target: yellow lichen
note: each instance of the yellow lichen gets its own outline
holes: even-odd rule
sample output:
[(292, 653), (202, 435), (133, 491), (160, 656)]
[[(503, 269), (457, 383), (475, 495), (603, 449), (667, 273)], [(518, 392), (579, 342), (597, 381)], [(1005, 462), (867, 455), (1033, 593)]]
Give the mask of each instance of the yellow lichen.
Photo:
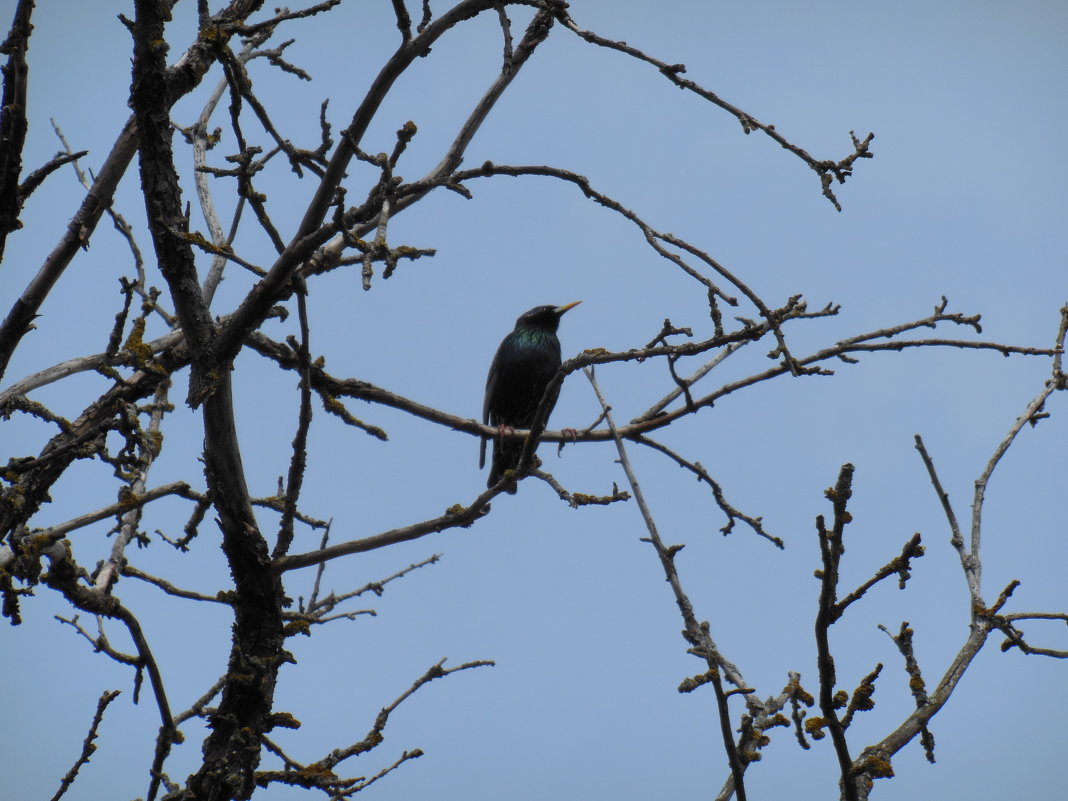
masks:
[(889, 778), (894, 776), (894, 772), (891, 763), (887, 760), (880, 757), (870, 756), (863, 762), (862, 770), (875, 778)]
[(804, 723), (804, 728), (807, 733), (817, 738), (818, 739), (823, 736), (822, 730), (825, 724), (825, 719), (821, 717), (815, 716), (807, 719)]
[(286, 624), (283, 628), (283, 635), (287, 637), (298, 634), (302, 634), (306, 636), (310, 636), (311, 631), (309, 623), (305, 620), (294, 620)]
[(150, 346), (143, 342), (143, 337), (145, 330), (146, 321), (144, 317), (140, 317), (134, 320), (134, 321), (124, 346), (133, 358), (136, 365), (142, 367), (152, 357), (152, 351)]

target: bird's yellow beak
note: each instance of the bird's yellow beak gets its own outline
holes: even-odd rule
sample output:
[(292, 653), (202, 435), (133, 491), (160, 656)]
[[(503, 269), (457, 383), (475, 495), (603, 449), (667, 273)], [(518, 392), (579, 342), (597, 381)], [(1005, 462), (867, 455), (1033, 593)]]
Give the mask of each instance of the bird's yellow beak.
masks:
[(556, 307), (555, 312), (558, 316), (573, 308), (583, 302), (580, 300), (571, 303)]

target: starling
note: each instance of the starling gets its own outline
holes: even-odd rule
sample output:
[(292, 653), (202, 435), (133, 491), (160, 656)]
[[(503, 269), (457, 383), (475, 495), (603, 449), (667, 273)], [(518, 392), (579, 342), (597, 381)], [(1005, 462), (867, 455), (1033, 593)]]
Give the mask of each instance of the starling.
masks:
[[(487, 379), (482, 423), (496, 426), (502, 430), (510, 428), (529, 429), (545, 390), (561, 365), (561, 349), (556, 333), (561, 316), (582, 301), (577, 301), (561, 306), (544, 305), (534, 308), (519, 317), (512, 332), (502, 341), (492, 361)], [(498, 437), (494, 441), (491, 467), (487, 486), (492, 487), (499, 481), (504, 472), (517, 466), (524, 446), (523, 439)], [(482, 439), (480, 451), (480, 468), (485, 465), (486, 441)], [(546, 412), (551, 414), (554, 398)], [(516, 493), (515, 484), (507, 492)]]

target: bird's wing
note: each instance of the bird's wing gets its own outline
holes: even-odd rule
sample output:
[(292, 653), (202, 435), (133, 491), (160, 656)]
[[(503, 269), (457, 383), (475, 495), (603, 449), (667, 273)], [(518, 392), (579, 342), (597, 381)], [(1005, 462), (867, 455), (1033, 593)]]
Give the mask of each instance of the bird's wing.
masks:
[[(497, 366), (498, 362), (497, 354), (495, 354), (487, 378), (483, 409), (482, 421), (484, 425), (489, 425), (490, 411), (493, 394), (495, 393), (498, 374)], [(485, 465), (486, 449), (487, 442), (485, 437), (481, 437), (480, 442), (479, 469), (483, 469)]]

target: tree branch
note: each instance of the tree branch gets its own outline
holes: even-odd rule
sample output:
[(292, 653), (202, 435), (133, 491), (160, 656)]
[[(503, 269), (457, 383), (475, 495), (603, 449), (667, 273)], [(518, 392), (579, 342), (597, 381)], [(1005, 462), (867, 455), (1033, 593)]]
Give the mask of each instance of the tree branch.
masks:
[[(8, 234), (20, 227), (19, 215), (25, 195), (21, 192), (20, 181), (23, 148), (27, 131), (27, 104), (28, 68), (26, 56), (33, 27), (30, 22), (34, 0), (19, 0), (8, 36), (0, 48), (0, 53), (7, 53), (7, 63), (2, 67), (3, 89), (0, 101), (0, 198), (0, 262), (2, 259)], [(0, 376), (3, 371), (0, 365)]]
[(852, 490), (853, 464), (844, 464), (841, 469), (835, 486), (826, 491), (826, 496), (832, 503), (834, 518), (832, 527), (827, 530), (822, 514), (816, 520), (823, 567), (817, 573), (821, 586), (815, 626), (815, 635), (820, 683), (819, 702), (823, 723), (829, 729), (840, 768), (842, 795), (846, 801), (857, 801), (858, 796), (852, 773), (852, 763), (843, 725), (835, 710), (845, 703), (840, 701), (835, 691), (837, 680), (835, 666), (829, 643), (829, 629), (841, 615), (843, 609), (836, 601), (840, 559), (845, 550), (843, 538), (845, 525), (852, 519), (846, 508)]

